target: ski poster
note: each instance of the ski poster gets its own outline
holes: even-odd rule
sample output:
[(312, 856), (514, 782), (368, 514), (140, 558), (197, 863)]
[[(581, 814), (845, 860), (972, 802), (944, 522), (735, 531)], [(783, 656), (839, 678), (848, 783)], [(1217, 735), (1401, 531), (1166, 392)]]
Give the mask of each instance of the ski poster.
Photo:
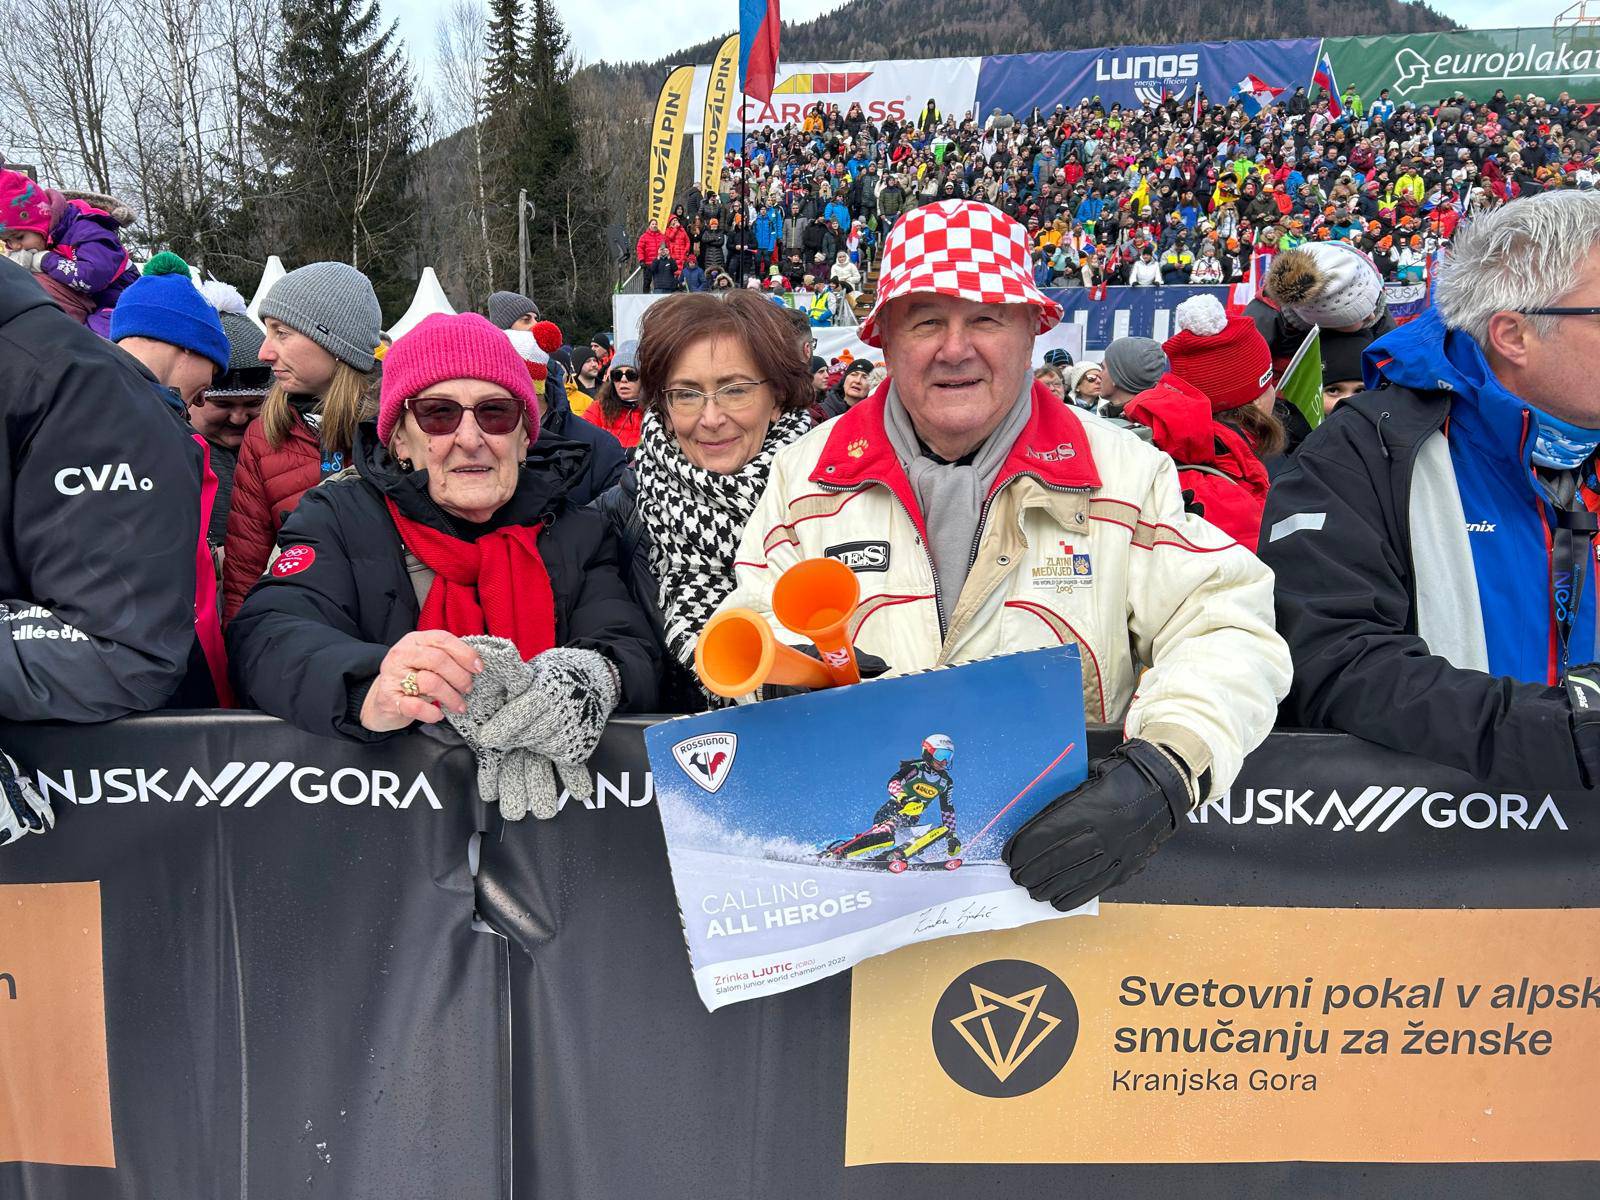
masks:
[[(1063, 915), (1013, 884), (999, 854), (1007, 839), (1033, 812), (1086, 779), (1087, 761), (1078, 648), (1058, 647), (682, 718), (653, 727), (645, 735), (673, 878), (697, 990), (708, 1009), (802, 986), (904, 945), (960, 933), (1010, 928)], [(1097, 913), (1097, 901), (1068, 915)]]

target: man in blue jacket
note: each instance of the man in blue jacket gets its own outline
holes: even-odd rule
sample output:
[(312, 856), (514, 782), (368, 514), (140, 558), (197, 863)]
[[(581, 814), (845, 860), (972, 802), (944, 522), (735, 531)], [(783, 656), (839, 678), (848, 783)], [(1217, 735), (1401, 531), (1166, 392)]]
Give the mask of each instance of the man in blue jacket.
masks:
[(1548, 788), (1600, 787), (1600, 695), (1595, 604), (1600, 396), (1593, 373), (1600, 358), (1600, 194), (1563, 190), (1521, 199), (1463, 225), (1437, 278), (1434, 306), (1425, 315), (1372, 343), (1363, 356), (1366, 390), (1349, 399), (1307, 439), (1269, 494), (1259, 554), (1276, 572), (1278, 625), (1294, 653), (1296, 676), (1283, 712), (1294, 723), (1335, 728), (1469, 772), (1482, 781)]

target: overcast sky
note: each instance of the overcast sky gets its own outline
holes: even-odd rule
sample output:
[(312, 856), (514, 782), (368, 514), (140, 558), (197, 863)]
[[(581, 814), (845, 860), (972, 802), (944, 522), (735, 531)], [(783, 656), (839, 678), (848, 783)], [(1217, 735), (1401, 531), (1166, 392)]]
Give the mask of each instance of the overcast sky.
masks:
[[(655, 60), (686, 44), (702, 41), (734, 28), (737, 22), (737, 0), (557, 0), (577, 55), (585, 62)], [(1433, 0), (1434, 6), (1467, 26), (1480, 28), (1549, 25), (1571, 0)], [(414, 60), (425, 73), (434, 55), (437, 19), (449, 0), (380, 0), (386, 13), (396, 17)], [(803, 21), (840, 6), (846, 0), (780, 0), (787, 21)], [(839, 58), (847, 57), (848, 48), (841, 48)]]

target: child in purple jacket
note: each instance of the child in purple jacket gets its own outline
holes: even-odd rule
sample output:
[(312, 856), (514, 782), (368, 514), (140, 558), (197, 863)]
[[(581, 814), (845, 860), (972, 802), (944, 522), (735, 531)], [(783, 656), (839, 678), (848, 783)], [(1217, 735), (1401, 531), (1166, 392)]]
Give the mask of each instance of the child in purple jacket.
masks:
[(109, 337), (111, 311), (122, 292), (139, 277), (118, 237), (117, 220), (81, 199), (69, 199), (56, 190), (44, 189), (20, 172), (0, 168), (0, 239), (12, 260), (34, 272), (53, 301), (75, 319), (103, 337)]

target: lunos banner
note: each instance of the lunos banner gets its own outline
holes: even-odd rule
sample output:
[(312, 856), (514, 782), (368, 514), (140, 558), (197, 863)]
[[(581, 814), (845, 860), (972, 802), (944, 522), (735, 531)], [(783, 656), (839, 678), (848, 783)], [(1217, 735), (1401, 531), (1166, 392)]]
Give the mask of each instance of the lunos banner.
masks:
[(976, 100), (983, 115), (999, 110), (1023, 117), (1037, 106), (1047, 114), (1058, 105), (1072, 107), (1096, 95), (1108, 106), (1117, 102), (1125, 107), (1154, 106), (1169, 98), (1192, 101), (1196, 85), (1210, 102), (1226, 103), (1234, 86), (1250, 75), (1288, 92), (1309, 82), (1321, 42), (1317, 38), (1199, 43), (1158, 46), (1134, 46), (988, 57), (983, 60)]
[(1557, 29), (1542, 27), (1403, 36), (1330, 38), (1326, 44), (1342, 87), (1354, 86), (1369, 104), (1385, 88), (1395, 103), (1433, 104), (1459, 93), (1471, 99), (1488, 100), (1501, 87), (1509, 96), (1531, 92), (1551, 99), (1564, 90), (1577, 99), (1600, 99), (1600, 34), (1585, 28)]
[[(874, 62), (782, 63), (769, 104), (752, 97), (738, 96), (733, 118), (750, 130), (800, 124), (813, 104), (836, 105), (846, 113), (853, 103), (860, 103), (864, 114), (873, 122), (917, 120), (931, 98), (941, 116), (953, 114), (958, 120), (975, 109), (981, 58), (968, 57)], [(694, 100), (705, 97), (717, 67), (696, 67)], [(690, 127), (689, 133), (699, 133), (703, 130)]]
[(739, 36), (735, 34), (724, 41), (709, 71), (705, 89), (700, 140), (700, 160), (699, 179), (715, 189), (720, 179), (722, 162), (726, 153), (730, 118), (733, 114), (733, 98), (736, 88), (739, 53)]
[(685, 66), (674, 69), (664, 83), (657, 104), (651, 133), (647, 209), (647, 217), (656, 223), (656, 228), (664, 230), (675, 193), (683, 148), (695, 68)]

